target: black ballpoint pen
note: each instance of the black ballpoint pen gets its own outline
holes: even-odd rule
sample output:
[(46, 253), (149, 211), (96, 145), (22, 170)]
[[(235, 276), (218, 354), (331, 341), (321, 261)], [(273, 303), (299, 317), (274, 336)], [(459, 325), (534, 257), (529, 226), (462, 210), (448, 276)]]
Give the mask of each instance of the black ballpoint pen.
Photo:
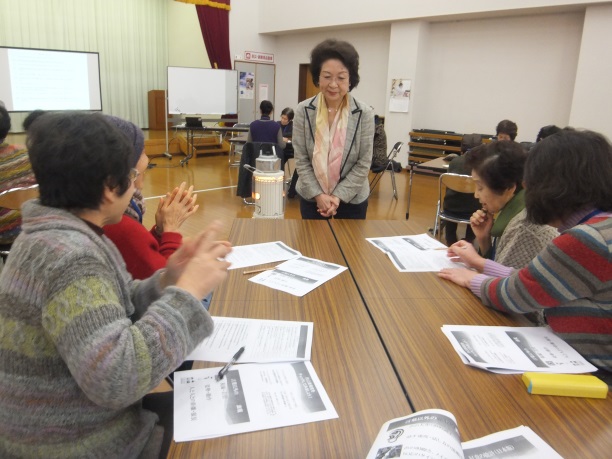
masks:
[(220, 381), (228, 371), (231, 366), (237, 361), (244, 351), (246, 347), (242, 346), (236, 353), (232, 358), (219, 372), (216, 376), (215, 379), (218, 381)]

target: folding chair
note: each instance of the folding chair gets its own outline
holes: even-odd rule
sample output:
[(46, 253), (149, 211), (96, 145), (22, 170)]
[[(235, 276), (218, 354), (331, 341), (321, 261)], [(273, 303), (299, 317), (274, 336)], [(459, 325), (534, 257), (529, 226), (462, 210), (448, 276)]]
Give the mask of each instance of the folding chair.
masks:
[[(31, 199), (37, 198), (39, 195), (38, 183), (33, 185), (13, 188), (0, 192), (0, 207), (12, 210), (20, 210), (23, 203)], [(9, 253), (11, 244), (0, 245), (0, 256), (4, 261)]]
[(475, 189), (475, 185), (471, 176), (451, 173), (445, 173), (440, 175), (439, 180), (439, 194), (433, 232), (434, 238), (437, 234), (438, 240), (441, 240), (441, 221), (448, 221), (458, 223), (464, 223), (469, 225), (469, 219), (463, 219), (445, 214), (443, 208), (443, 190), (449, 189), (463, 193), (474, 193)]
[[(246, 141), (248, 133), (241, 131), (232, 131), (228, 141), (230, 144), (230, 150), (228, 156), (229, 167), (240, 167), (240, 159), (236, 157), (242, 154), (242, 150)], [(249, 128), (250, 125), (247, 123), (237, 123), (232, 127), (241, 128)]]
[(392, 162), (400, 151), (403, 145), (403, 142), (397, 142), (389, 153), (386, 160), (385, 168), (381, 171), (376, 173), (372, 179), (370, 183), (370, 196), (386, 171), (389, 170), (390, 172), (392, 182), (393, 196), (397, 201), (398, 199), (397, 189), (396, 187), (395, 172), (393, 168), (393, 162)]

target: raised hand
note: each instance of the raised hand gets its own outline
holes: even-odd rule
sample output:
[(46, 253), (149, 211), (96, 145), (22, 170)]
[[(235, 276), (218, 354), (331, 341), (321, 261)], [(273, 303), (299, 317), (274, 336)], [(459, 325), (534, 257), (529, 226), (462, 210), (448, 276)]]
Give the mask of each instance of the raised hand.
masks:
[(193, 185), (186, 189), (186, 184), (184, 181), (180, 186), (174, 189), (171, 193), (167, 193), (165, 197), (160, 198), (157, 210), (155, 214), (157, 233), (168, 232), (177, 232), (181, 225), (192, 215), (198, 210), (199, 206), (195, 204), (198, 195), (193, 194)]
[(230, 263), (224, 260), (225, 256), (231, 251), (231, 244), (226, 241), (217, 241), (217, 236), (221, 228), (220, 222), (214, 222), (193, 239), (185, 239), (180, 247), (168, 260), (162, 283), (162, 287), (174, 285), (189, 292), (197, 298), (202, 298), (207, 295), (226, 278)]

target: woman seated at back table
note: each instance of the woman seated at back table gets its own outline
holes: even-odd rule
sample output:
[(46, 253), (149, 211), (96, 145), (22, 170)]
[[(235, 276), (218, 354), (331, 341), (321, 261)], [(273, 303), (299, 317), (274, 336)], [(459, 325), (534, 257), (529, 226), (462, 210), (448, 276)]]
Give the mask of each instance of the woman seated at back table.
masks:
[(524, 268), (515, 270), (479, 256), (470, 244), (460, 241), (449, 248), (449, 255), (456, 261), (461, 261), (477, 271), (463, 268), (441, 270), (439, 276), (471, 289), (485, 305), (505, 312), (524, 313), (543, 310), (550, 327), (595, 366), (603, 370), (601, 375), (609, 382), (612, 370), (612, 187), (609, 182), (612, 175), (612, 146), (602, 135), (589, 131), (577, 131), (567, 128), (562, 131), (539, 142), (528, 156), (525, 168), (526, 206), (528, 220), (538, 224), (549, 224), (559, 229), (560, 234)]
[(479, 251), (484, 257), (514, 268), (522, 268), (542, 250), (559, 233), (550, 226), (531, 223), (526, 217), (524, 196), (525, 192), (522, 185), (524, 166), (527, 155), (521, 145), (513, 141), (497, 141), (489, 144), (479, 145), (466, 152), (466, 165), (470, 169), (476, 188), (474, 195), (481, 203), (482, 209), (475, 212), (470, 219), (470, 224), (478, 243)]

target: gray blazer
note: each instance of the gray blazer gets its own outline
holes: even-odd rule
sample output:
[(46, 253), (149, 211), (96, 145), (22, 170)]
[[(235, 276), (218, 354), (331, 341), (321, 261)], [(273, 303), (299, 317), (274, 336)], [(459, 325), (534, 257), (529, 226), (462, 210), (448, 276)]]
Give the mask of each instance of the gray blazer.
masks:
[[(369, 194), (369, 186), (368, 175), (371, 164), (373, 149), (374, 123), (374, 114), (370, 107), (354, 98), (349, 92), (348, 97), (350, 110), (347, 129), (347, 136), (342, 161), (340, 180), (332, 193), (345, 203), (358, 204), (366, 200)], [(316, 97), (301, 102), (298, 106), (293, 124), (293, 144), (296, 167), (299, 177), (296, 187), (297, 191), (302, 198), (312, 200), (323, 191), (316, 178), (312, 162), (315, 141), (316, 119)]]

